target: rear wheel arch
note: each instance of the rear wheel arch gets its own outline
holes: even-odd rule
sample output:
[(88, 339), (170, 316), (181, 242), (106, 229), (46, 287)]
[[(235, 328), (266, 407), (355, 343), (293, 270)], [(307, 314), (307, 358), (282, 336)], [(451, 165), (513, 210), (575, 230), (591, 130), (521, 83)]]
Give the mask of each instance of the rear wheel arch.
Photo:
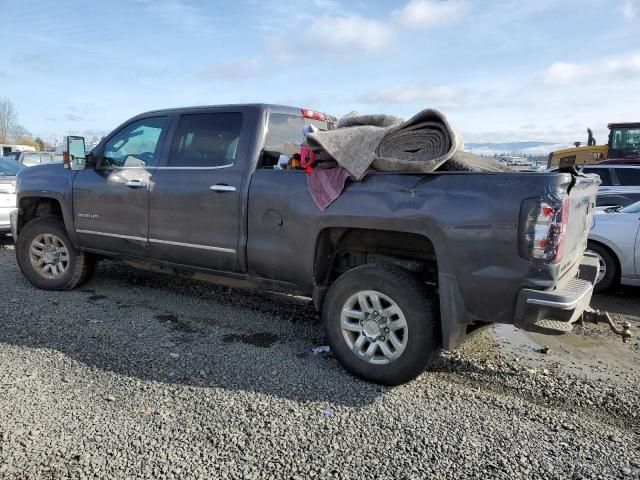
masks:
[(313, 267), (314, 285), (328, 287), (342, 274), (351, 269), (367, 263), (393, 263), (424, 277), (429, 277), (433, 284), (437, 282), (438, 263), (434, 244), (427, 236), (418, 234), (392, 230), (342, 227), (335, 227), (322, 230), (317, 236)]

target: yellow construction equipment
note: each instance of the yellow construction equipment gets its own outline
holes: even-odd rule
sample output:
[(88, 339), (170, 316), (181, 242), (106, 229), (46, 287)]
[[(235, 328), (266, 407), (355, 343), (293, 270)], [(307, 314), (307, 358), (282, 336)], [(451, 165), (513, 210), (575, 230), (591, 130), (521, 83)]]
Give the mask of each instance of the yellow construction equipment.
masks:
[(621, 159), (636, 158), (640, 157), (640, 122), (632, 123), (608, 123), (609, 133), (608, 145), (597, 145), (592, 133), (591, 129), (587, 129), (588, 133), (587, 146), (581, 146), (580, 142), (575, 142), (575, 147), (554, 151), (549, 154), (548, 163), (547, 168), (562, 166), (590, 164), (597, 163), (606, 159)]

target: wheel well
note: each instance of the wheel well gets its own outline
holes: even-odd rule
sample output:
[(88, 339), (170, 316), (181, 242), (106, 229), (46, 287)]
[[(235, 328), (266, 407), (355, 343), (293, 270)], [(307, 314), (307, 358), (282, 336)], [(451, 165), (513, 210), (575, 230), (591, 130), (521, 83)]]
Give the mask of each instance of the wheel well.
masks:
[(18, 228), (19, 230), (30, 221), (35, 218), (44, 216), (53, 215), (62, 217), (63, 215), (60, 203), (56, 200), (51, 198), (33, 197), (29, 197), (25, 198), (22, 198), (19, 206), (20, 212)]
[(589, 239), (588, 244), (594, 244), (602, 248), (612, 255), (612, 257), (616, 263), (617, 271), (617, 278), (615, 279), (619, 280), (621, 275), (621, 266), (620, 261), (617, 255), (610, 247), (605, 244), (595, 240), (590, 240)]
[(418, 234), (374, 229), (344, 228), (330, 228), (322, 231), (318, 239), (314, 264), (314, 277), (317, 286), (328, 286), (344, 272), (361, 265), (379, 262), (396, 264), (419, 275), (424, 281), (433, 284), (437, 283), (437, 265), (434, 244), (426, 237)]

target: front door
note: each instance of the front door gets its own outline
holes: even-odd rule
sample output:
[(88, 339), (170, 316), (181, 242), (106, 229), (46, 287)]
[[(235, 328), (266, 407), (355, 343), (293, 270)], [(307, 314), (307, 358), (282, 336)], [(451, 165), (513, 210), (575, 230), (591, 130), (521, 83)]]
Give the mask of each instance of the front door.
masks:
[(156, 259), (179, 264), (229, 272), (237, 271), (238, 267), (238, 244), (242, 211), (242, 184), (251, 137), (248, 133), (250, 129), (242, 128), (250, 111), (222, 111), (217, 108), (194, 113), (182, 114), (178, 120), (166, 163), (157, 168), (153, 176), (150, 193), (149, 234), (151, 256)]
[(149, 255), (148, 232), (148, 209), (150, 180), (162, 154), (162, 148), (168, 124), (168, 116), (155, 116), (132, 121), (113, 134), (96, 153), (96, 167), (80, 171), (76, 174), (73, 187), (73, 203), (75, 227), (80, 243), (83, 247), (101, 251), (145, 257)]

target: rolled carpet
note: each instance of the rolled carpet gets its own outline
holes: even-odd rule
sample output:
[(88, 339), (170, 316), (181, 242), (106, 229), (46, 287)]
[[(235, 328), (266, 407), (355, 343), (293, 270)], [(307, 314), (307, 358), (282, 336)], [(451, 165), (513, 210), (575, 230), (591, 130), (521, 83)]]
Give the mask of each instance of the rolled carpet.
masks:
[(388, 128), (378, 144), (373, 166), (376, 170), (385, 171), (397, 171), (430, 173), (452, 158), (457, 151), (463, 150), (463, 142), (450, 126), (444, 114), (434, 109), (425, 109), (404, 123)]
[(308, 134), (307, 139), (309, 146), (323, 149), (357, 180), (361, 179), (371, 166), (377, 171), (430, 173), (436, 170), (490, 172), (508, 172), (509, 168), (492, 159), (477, 156), (463, 151), (464, 145), (461, 137), (450, 125), (444, 114), (434, 109), (424, 109), (405, 122), (397, 116), (381, 114), (367, 115), (349, 114), (341, 118), (335, 130), (321, 131)]

